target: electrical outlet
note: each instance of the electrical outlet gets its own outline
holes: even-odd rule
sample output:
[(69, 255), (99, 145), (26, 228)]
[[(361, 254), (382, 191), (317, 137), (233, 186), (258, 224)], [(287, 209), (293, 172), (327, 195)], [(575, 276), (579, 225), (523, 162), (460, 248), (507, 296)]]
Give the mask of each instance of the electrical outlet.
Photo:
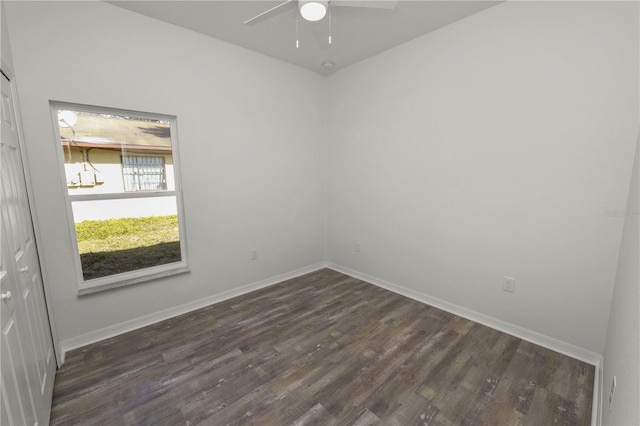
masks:
[(616, 376), (614, 376), (612, 382), (612, 384), (609, 397), (609, 410), (612, 410), (612, 406), (615, 394), (615, 390), (617, 385), (617, 380)]
[(257, 260), (259, 256), (258, 255), (258, 249), (256, 248), (250, 250), (251, 254), (251, 259), (253, 260)]
[(503, 290), (505, 291), (514, 293), (515, 291), (515, 287), (516, 281), (515, 277), (504, 276), (503, 286)]
[(360, 253), (361, 251), (361, 243), (359, 242), (355, 242), (354, 248), (356, 252)]

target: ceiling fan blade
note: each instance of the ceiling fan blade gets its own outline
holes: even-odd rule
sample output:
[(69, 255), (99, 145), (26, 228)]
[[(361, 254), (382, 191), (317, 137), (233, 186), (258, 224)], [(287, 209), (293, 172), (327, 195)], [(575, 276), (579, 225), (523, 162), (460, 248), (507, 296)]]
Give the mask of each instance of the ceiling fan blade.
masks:
[(349, 7), (361, 7), (365, 8), (388, 9), (394, 9), (397, 5), (397, 0), (330, 0), (330, 5), (340, 7), (344, 6)]
[(261, 13), (246, 21), (243, 23), (246, 25), (252, 26), (262, 22), (275, 16), (290, 10), (297, 8), (298, 4), (298, 0), (289, 0)]

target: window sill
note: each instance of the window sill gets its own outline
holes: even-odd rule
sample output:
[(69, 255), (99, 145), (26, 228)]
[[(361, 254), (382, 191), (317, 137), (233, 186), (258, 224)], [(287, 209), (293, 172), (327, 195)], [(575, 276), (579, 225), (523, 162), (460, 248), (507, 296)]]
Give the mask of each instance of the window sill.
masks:
[(113, 289), (116, 288), (140, 283), (190, 272), (190, 269), (186, 263), (178, 263), (121, 274), (103, 278), (99, 278), (89, 281), (80, 283), (78, 291), (78, 295), (80, 296)]

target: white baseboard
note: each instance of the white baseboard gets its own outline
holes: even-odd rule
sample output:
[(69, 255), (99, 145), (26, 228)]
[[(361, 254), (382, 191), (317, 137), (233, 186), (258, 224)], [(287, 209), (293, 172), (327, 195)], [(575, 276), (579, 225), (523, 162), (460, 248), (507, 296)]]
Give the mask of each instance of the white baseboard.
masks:
[(604, 362), (601, 360), (600, 364), (596, 367), (594, 381), (593, 401), (592, 422), (592, 426), (597, 426), (602, 425), (603, 401), (604, 400), (603, 391), (604, 376), (603, 369)]
[(445, 311), (484, 325), (521, 339), (535, 344), (589, 364), (595, 366), (594, 381), (592, 419), (592, 425), (601, 425), (602, 397), (602, 355), (586, 349), (495, 318), (399, 285), (351, 269), (328, 261), (326, 267), (372, 284), (385, 289), (428, 305), (436, 307)]
[(237, 288), (153, 313), (74, 337), (60, 342), (62, 357), (61, 363), (64, 363), (66, 352), (131, 331), (180, 315), (229, 299), (297, 277), (326, 267), (326, 263), (318, 263), (286, 273), (245, 285)]

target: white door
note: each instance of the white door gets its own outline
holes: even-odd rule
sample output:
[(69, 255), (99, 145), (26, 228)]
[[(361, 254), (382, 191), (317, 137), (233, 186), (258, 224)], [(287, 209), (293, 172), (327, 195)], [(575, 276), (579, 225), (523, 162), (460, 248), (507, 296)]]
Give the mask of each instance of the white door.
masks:
[(0, 310), (1, 322), (0, 358), (1, 368), (1, 387), (2, 397), (0, 409), (0, 425), (30, 425), (36, 423), (35, 406), (29, 382), (28, 371), (29, 366), (24, 353), (24, 334), (17, 328), (16, 305), (18, 292), (16, 284), (17, 280), (15, 269), (12, 264), (4, 227), (2, 222), (1, 236), (1, 245), (0, 284), (2, 297)]
[(2, 411), (0, 420), (9, 424), (47, 424), (49, 419), (56, 366), (50, 328), (45, 302), (39, 262), (34, 236), (19, 145), (15, 110), (10, 81), (2, 74), (1, 97), (0, 170), (2, 253), (2, 268), (0, 272), (3, 299), (0, 300), (2, 341), (2, 388)]

